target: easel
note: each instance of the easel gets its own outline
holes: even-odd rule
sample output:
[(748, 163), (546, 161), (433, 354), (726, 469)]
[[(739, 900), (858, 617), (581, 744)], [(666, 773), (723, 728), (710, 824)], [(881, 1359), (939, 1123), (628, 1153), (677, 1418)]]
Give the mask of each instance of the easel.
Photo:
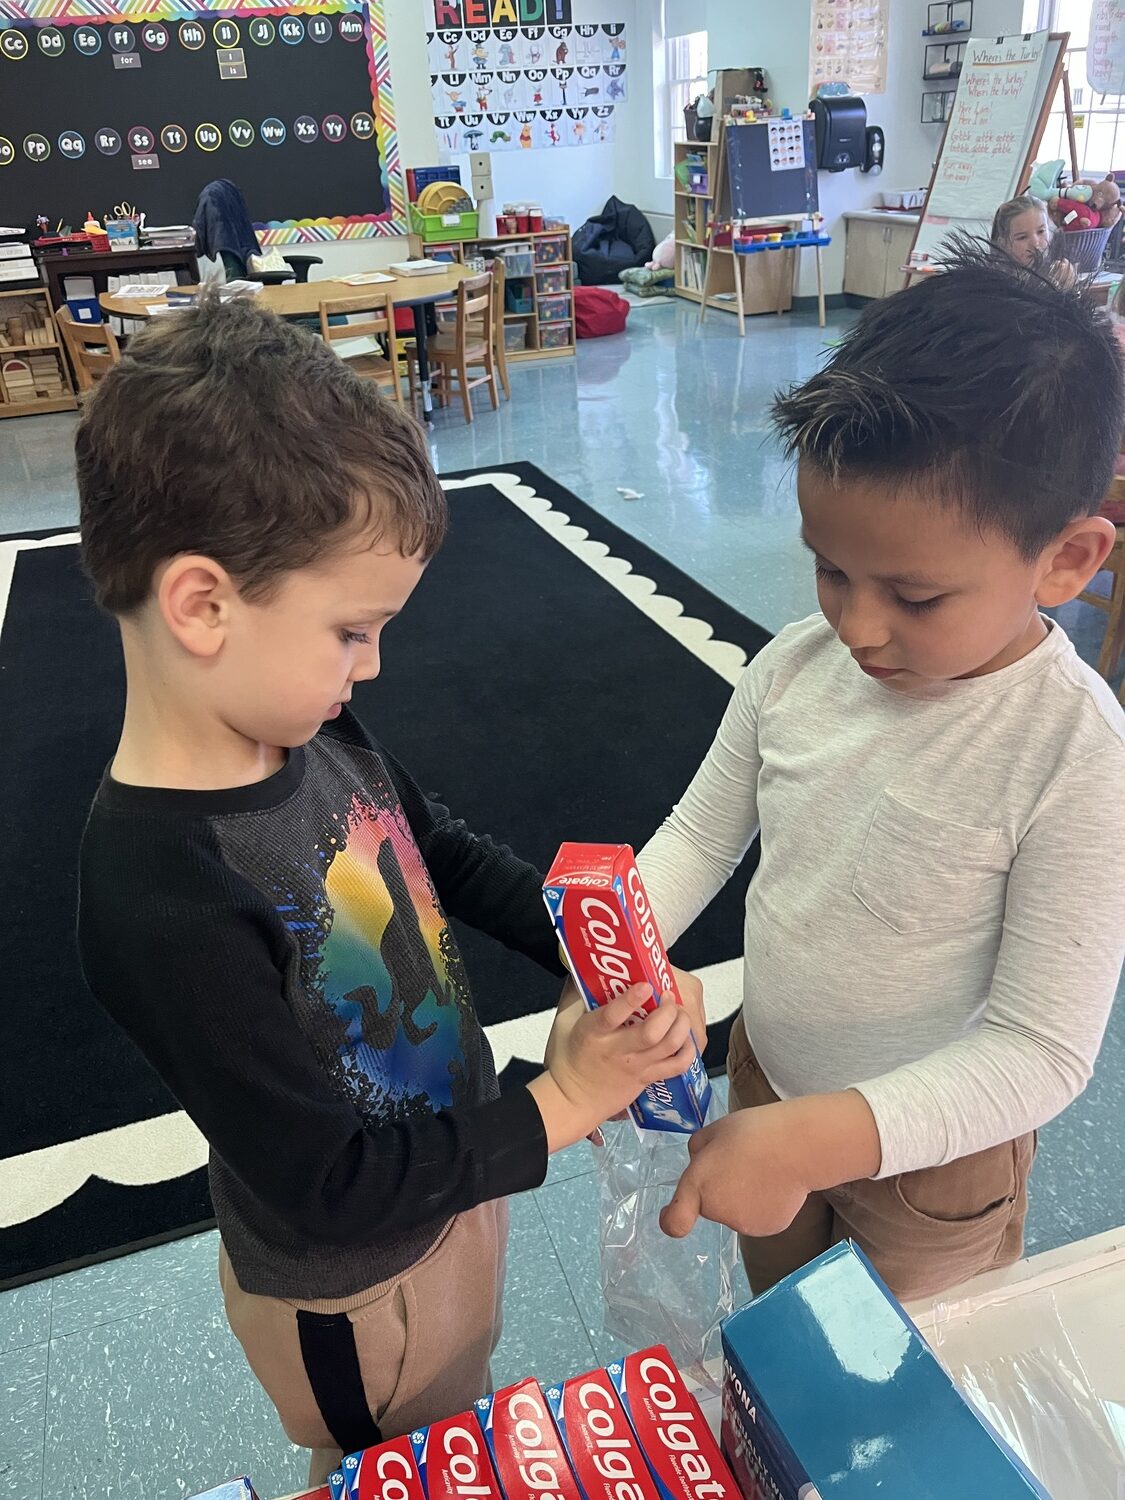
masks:
[[(724, 216), (724, 205), (730, 202), (729, 167), (727, 157), (727, 126), (732, 123), (729, 116), (721, 120), (715, 180), (711, 187), (712, 215), (708, 228), (706, 264), (701, 297), (699, 323), (704, 323), (711, 291), (712, 275), (716, 254), (732, 254), (734, 264), (734, 289), (740, 338), (745, 336), (746, 274), (750, 256), (736, 251), (733, 240), (735, 221)], [(796, 296), (800, 249), (815, 248), (817, 275), (819, 325), (824, 328), (826, 320), (821, 241), (817, 240), (798, 244), (780, 243), (762, 248), (787, 254), (788, 262), (779, 263), (777, 309), (779, 317), (784, 313), (787, 289), (791, 298)], [(810, 214), (800, 213), (740, 219), (736, 222), (742, 227), (792, 225), (795, 230)], [(717, 246), (718, 235), (729, 230), (732, 236), (731, 247)]]
[[(1028, 147), (1013, 196), (1026, 193), (1046, 128), (1053, 102), (1061, 84), (1062, 89), (1073, 180), (1077, 180), (1079, 173), (1073, 107), (1065, 56), (1070, 37), (1070, 32), (1050, 32), (1047, 41), (1059, 44), (1051, 75)], [(905, 276), (904, 286), (908, 286), (912, 277), (920, 277), (934, 274), (933, 270), (910, 265), (940, 167), (951, 118), (947, 122), (940, 147), (932, 169), (924, 206), (916, 228), (907, 265), (902, 268)]]

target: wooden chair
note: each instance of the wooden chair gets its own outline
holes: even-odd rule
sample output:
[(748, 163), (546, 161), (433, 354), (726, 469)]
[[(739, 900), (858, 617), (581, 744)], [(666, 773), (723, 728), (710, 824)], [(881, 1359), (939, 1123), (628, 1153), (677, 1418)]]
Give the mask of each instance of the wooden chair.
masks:
[(511, 392), (507, 366), (505, 338), (505, 298), (506, 268), (502, 258), (496, 256), (491, 263), (493, 282), (493, 311), (494, 355), (497, 369), (506, 399), (510, 400)]
[[(370, 292), (361, 297), (325, 300), (319, 303), (320, 333), (329, 345), (360, 339), (378, 339), (387, 352), (386, 356), (378, 352), (344, 353), (340, 356), (356, 374), (389, 388), (389, 393), (399, 406), (403, 404), (399, 366), (399, 354), (393, 309), (387, 292)], [(333, 323), (330, 319), (345, 317), (350, 321)]]
[(1109, 594), (1084, 590), (1078, 597), (1080, 601), (1098, 608), (1108, 615), (1104, 638), (1097, 665), (1097, 672), (1109, 681), (1115, 673), (1125, 646), (1125, 476), (1116, 476), (1111, 482), (1100, 513), (1114, 522), (1116, 529), (1115, 543), (1103, 567), (1111, 575)]
[(59, 334), (74, 370), (79, 395), (89, 392), (97, 381), (109, 371), (122, 358), (116, 336), (108, 322), (96, 323), (80, 323), (74, 320), (68, 307), (64, 304), (54, 314)]
[[(427, 346), (436, 398), (442, 407), (449, 402), (455, 378), (461, 395), (466, 422), (473, 422), (472, 390), (479, 386), (487, 386), (493, 410), (499, 405), (496, 380), (494, 291), (496, 284), (492, 273), (486, 273), (461, 281), (457, 288), (455, 317), (451, 331), (439, 333)], [(471, 378), (469, 371), (476, 368), (483, 368), (484, 374)]]

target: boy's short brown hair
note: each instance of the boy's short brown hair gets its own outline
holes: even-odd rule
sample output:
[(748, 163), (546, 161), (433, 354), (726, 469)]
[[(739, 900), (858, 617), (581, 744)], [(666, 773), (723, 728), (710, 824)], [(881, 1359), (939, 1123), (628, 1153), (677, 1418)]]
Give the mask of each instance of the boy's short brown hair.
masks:
[(431, 556), (443, 539), (448, 511), (418, 423), (356, 374), (316, 335), (283, 321), (245, 297), (228, 300), (207, 296), (196, 307), (156, 320), (131, 340), (121, 362), (104, 378), (86, 407), (75, 438), (83, 557), (99, 603), (114, 614), (128, 614), (147, 599), (155, 569), (166, 559), (188, 552), (209, 556), (228, 570), (248, 599), (264, 599), (283, 574), (320, 560), (348, 536), (370, 528), (392, 541), (405, 556)]

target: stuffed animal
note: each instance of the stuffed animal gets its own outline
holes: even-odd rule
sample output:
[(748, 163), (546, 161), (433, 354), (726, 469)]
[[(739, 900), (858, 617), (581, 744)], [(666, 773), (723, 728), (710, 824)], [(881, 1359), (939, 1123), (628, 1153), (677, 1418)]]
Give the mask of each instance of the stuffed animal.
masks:
[(1079, 181), (1073, 183), (1067, 191), (1067, 195), (1076, 201), (1082, 203), (1088, 203), (1093, 195), (1093, 184)]
[(1049, 214), (1054, 223), (1064, 230), (1072, 232), (1100, 227), (1100, 212), (1089, 203), (1074, 198), (1070, 189), (1066, 196), (1053, 196), (1048, 203)]
[(1122, 216), (1121, 190), (1110, 173), (1106, 178), (1094, 184), (1090, 200), (1090, 207), (1098, 209), (1100, 216), (1100, 227), (1106, 228), (1114, 226)]

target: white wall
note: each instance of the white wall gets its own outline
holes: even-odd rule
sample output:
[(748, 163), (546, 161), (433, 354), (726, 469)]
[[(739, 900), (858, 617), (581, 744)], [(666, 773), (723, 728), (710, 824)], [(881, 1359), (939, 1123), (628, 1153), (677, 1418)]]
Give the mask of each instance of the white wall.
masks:
[[(845, 221), (842, 216), (848, 210), (875, 206), (880, 191), (926, 186), (941, 137), (941, 126), (924, 126), (919, 122), (923, 88), (924, 43), (921, 34), (926, 24), (926, 0), (891, 0), (886, 93), (867, 98), (868, 123), (882, 126), (886, 136), (886, 164), (880, 177), (853, 170), (838, 174), (819, 173), (820, 206), (833, 242), (824, 252), (827, 291), (839, 292), (843, 281)], [(796, 111), (808, 105), (810, 0), (707, 0), (710, 67), (764, 66), (774, 103)], [(1022, 30), (1023, 0), (975, 0), (973, 33), (986, 36)], [(815, 288), (815, 268), (806, 254), (801, 275), (801, 292), (809, 295)]]
[[(540, 202), (546, 211), (566, 217), (573, 229), (602, 207), (606, 199), (631, 175), (625, 164), (643, 159), (637, 124), (642, 138), (651, 124), (651, 46), (636, 35), (636, 12), (652, 0), (573, 0), (574, 21), (625, 21), (629, 50), (627, 62), (628, 101), (616, 108), (617, 141), (609, 144), (544, 150), (493, 153), (492, 160), (496, 202), (531, 200)], [(432, 0), (384, 0), (393, 90), (403, 166), (445, 164), (449, 154), (439, 153), (434, 125), (425, 37), (427, 18), (433, 22)], [(405, 240), (394, 237), (371, 240), (334, 242), (311, 248), (324, 259), (323, 267), (313, 269), (316, 277), (343, 275), (356, 270), (377, 268), (405, 255)], [(452, 157), (460, 166), (466, 187), (469, 182), (468, 156)]]

